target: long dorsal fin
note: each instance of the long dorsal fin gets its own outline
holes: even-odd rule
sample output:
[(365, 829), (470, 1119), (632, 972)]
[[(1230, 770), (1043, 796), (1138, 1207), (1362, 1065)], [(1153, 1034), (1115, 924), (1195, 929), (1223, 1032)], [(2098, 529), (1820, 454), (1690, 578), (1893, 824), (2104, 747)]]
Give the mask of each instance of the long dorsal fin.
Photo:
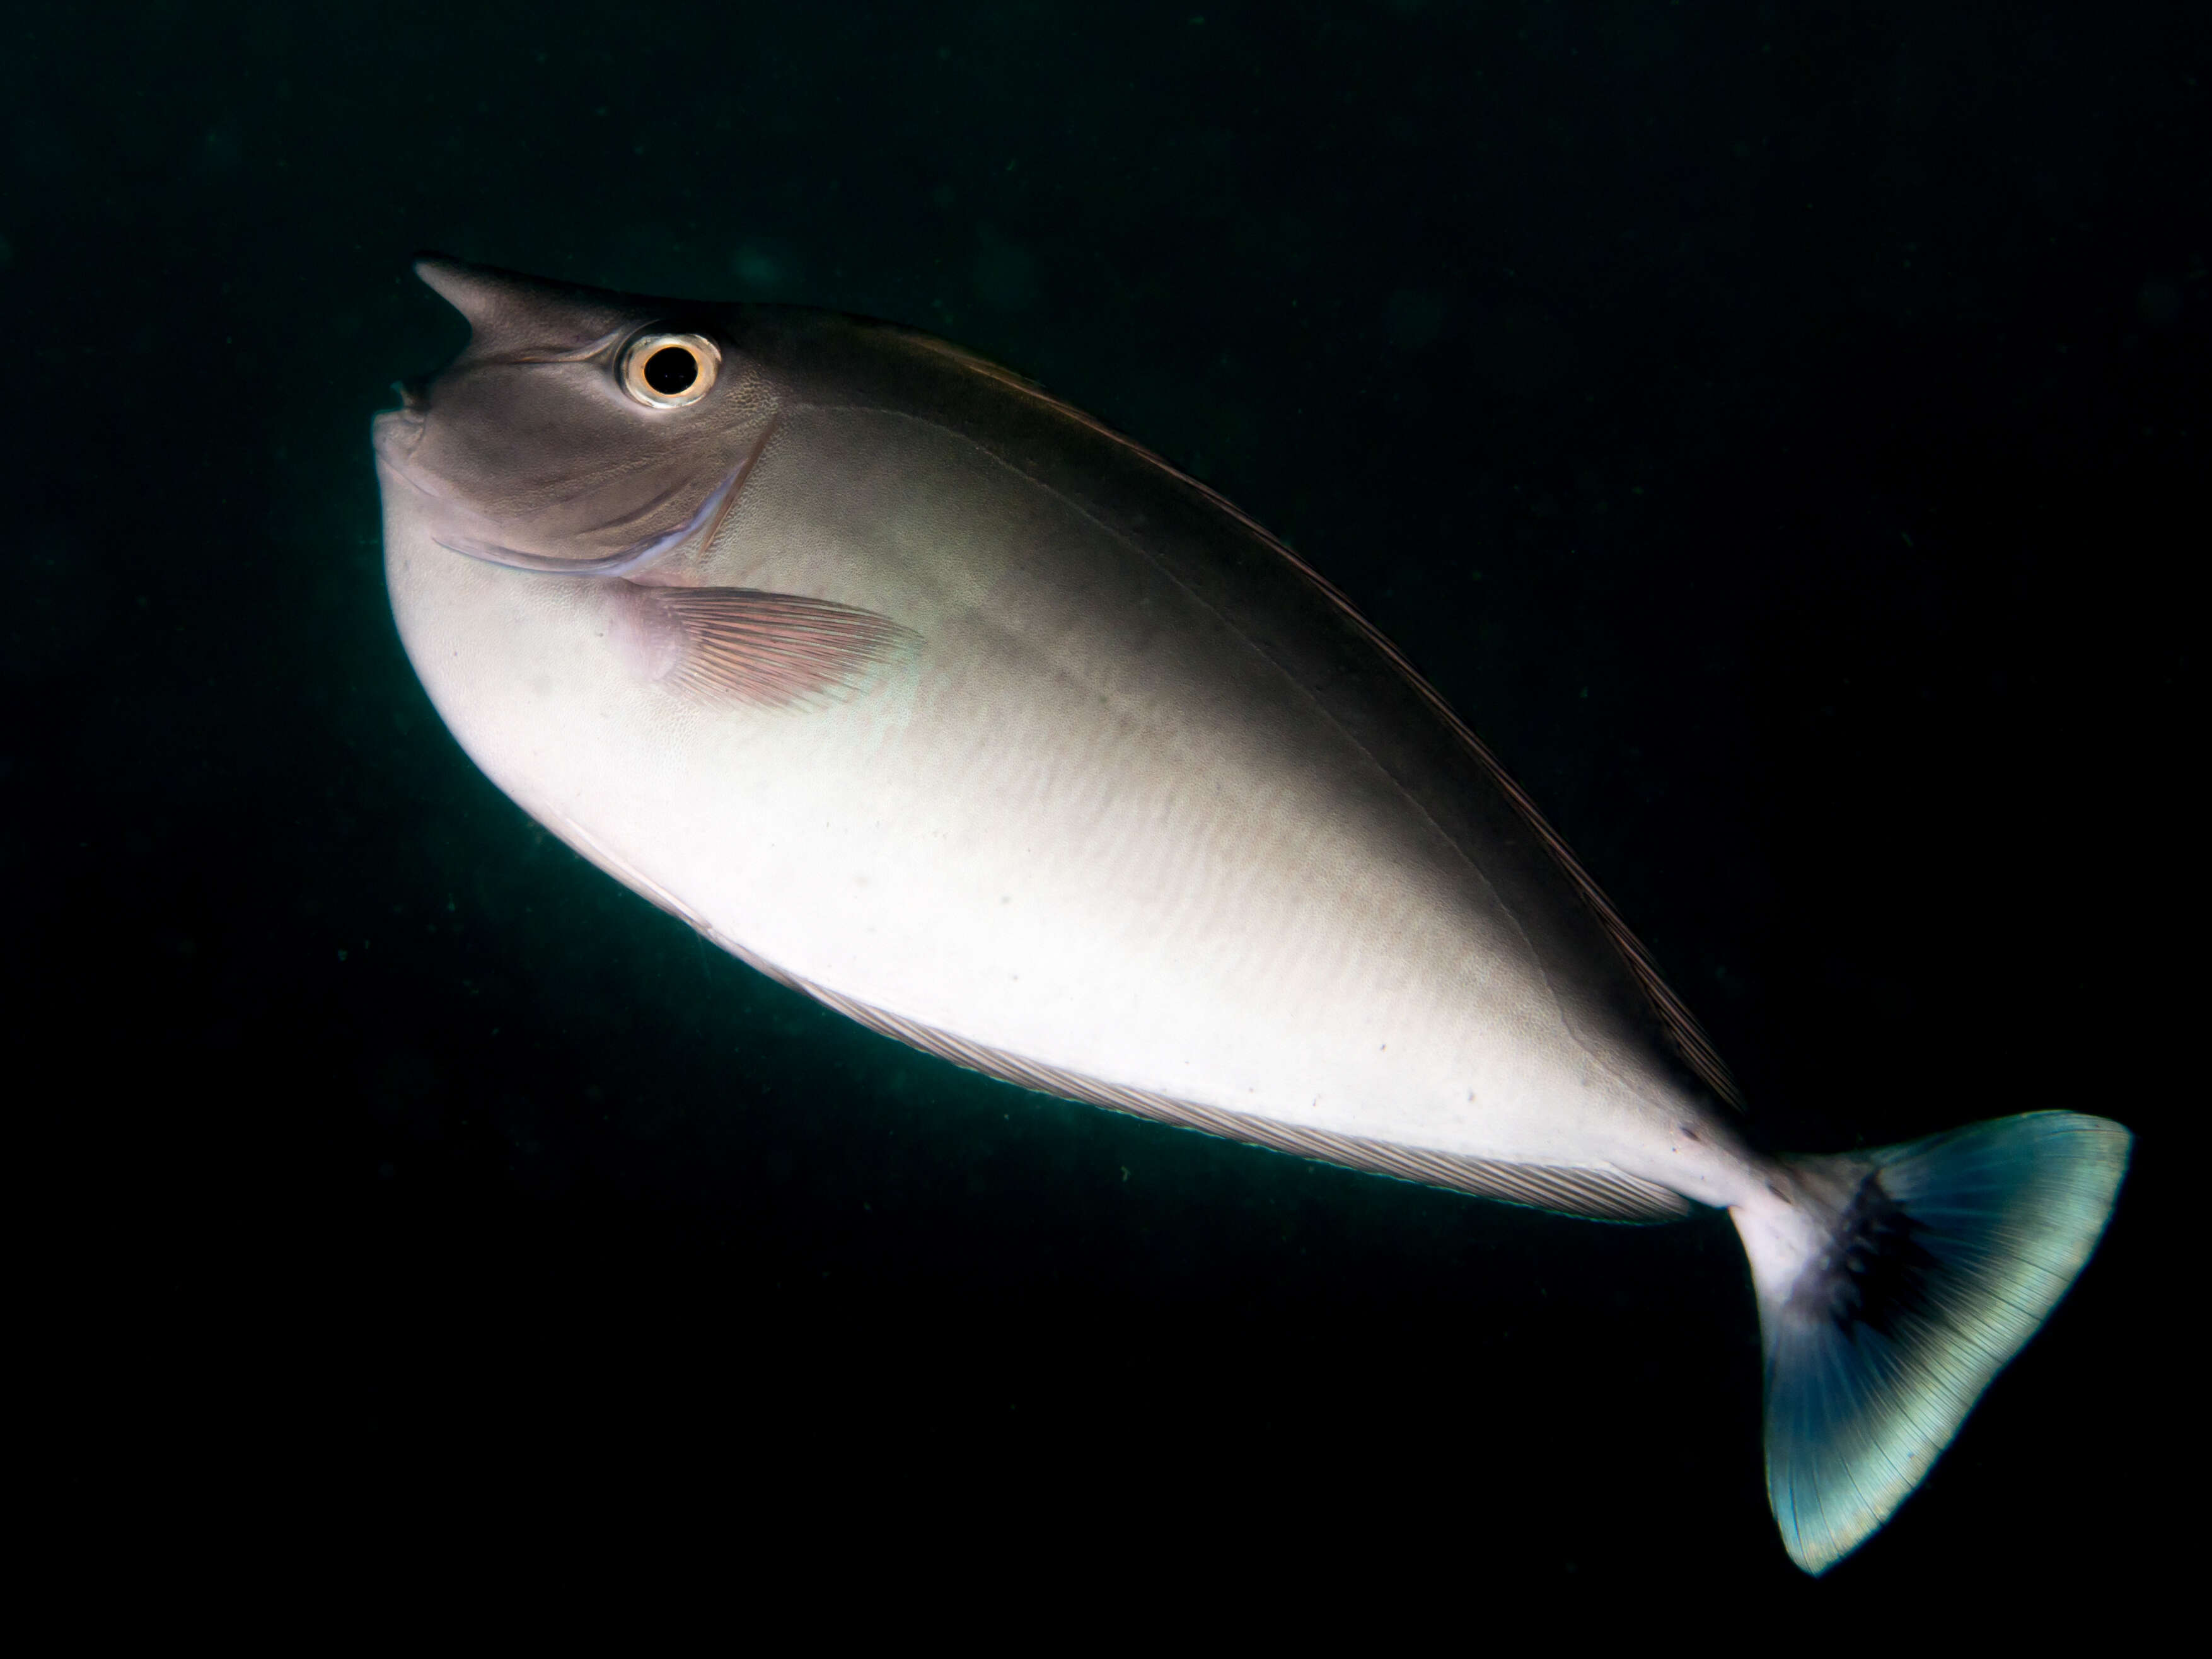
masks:
[(1239, 507), (1211, 488), (1183, 473), (1153, 452), (1013, 372), (928, 335), (902, 329), (896, 331), (909, 342), (1060, 414), (1163, 472), (1229, 517), (1323, 597), (1403, 678), (1492, 781), (1548, 853), (1601, 927), (1645, 996), (1680, 1059), (1724, 1102), (1741, 1111), (1745, 1104), (1741, 1090), (1699, 1023), (1665, 982), (1654, 960), (1563, 840), (1490, 750), (1386, 635), (1364, 616), (1344, 593)]

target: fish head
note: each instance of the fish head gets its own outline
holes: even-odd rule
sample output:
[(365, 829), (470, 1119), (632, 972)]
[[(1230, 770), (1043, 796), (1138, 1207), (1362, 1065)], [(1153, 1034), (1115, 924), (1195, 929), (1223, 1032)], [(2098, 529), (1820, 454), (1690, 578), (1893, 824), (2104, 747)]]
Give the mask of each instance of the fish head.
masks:
[(732, 343), (723, 311), (548, 283), (434, 256), (416, 261), (416, 275), (465, 315), (472, 331), (467, 348), (434, 378), (401, 386), (402, 406), (377, 416), (374, 441), (386, 492), (404, 491), (430, 541), (456, 555), (526, 569), (583, 574), (628, 574), (708, 528), (734, 492), (774, 419), (775, 398), (768, 381)]

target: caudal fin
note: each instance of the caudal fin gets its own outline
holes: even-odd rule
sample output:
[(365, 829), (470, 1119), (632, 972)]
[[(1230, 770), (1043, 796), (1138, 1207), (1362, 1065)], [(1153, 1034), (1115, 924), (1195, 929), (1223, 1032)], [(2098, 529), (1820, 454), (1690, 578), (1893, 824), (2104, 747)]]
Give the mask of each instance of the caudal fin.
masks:
[(1841, 1560), (1889, 1518), (1948, 1444), (1985, 1389), (2053, 1310), (2091, 1255), (2107, 1223), (2127, 1164), (2131, 1135), (2116, 1122), (2055, 1110), (1997, 1120), (1878, 1151), (1792, 1161), (1808, 1204), (1822, 1211), (1818, 1225), (1781, 1225), (1736, 1212), (1759, 1293), (1765, 1361), (1765, 1454), (1770, 1498), (1787, 1550), (1801, 1568), (1818, 1575)]

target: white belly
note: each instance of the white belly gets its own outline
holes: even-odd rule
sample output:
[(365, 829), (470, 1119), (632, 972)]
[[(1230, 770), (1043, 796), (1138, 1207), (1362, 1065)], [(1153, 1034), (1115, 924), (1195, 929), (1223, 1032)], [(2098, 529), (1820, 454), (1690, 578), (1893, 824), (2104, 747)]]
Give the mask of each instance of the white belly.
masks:
[(431, 544), (388, 490), (388, 576), (404, 640), (441, 714), (477, 763), (520, 804), (609, 868), (750, 956), (859, 1003), (1066, 1073), (1275, 1123), (1494, 1161), (1678, 1171), (1683, 1103), (1604, 1040), (1474, 868), (1354, 744), (1183, 592), (1045, 492), (1007, 486), (980, 454), (896, 425), (896, 465), (872, 466), (848, 410), (834, 432), (811, 430), (802, 411), (763, 460), (716, 541), (655, 579), (807, 593), (885, 613), (920, 636), (915, 651), (867, 692), (829, 708), (776, 711), (706, 705), (640, 676), (610, 644), (608, 590), (599, 582), (483, 566)]

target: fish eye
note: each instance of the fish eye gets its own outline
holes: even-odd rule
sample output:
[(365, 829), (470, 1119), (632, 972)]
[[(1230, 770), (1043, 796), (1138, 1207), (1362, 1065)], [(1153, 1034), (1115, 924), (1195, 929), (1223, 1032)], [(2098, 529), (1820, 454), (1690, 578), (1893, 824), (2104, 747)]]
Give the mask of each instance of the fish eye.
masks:
[(712, 387), (719, 374), (720, 355), (718, 347), (700, 335), (650, 332), (639, 337), (625, 349), (622, 368), (622, 383), (629, 395), (640, 403), (653, 408), (680, 408), (698, 402)]

